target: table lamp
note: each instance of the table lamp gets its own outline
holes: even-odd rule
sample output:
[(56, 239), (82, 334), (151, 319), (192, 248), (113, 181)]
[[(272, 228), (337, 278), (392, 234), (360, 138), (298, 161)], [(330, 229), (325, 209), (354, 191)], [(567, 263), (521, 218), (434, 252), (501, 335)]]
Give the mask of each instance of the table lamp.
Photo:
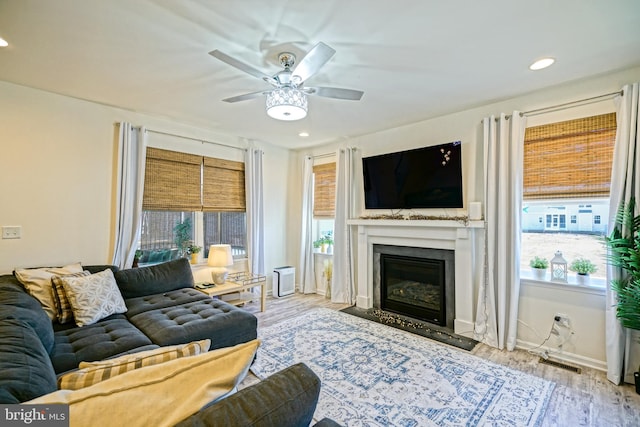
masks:
[(214, 284), (219, 285), (224, 284), (229, 270), (226, 267), (233, 265), (233, 259), (231, 251), (231, 246), (227, 244), (218, 244), (216, 245), (211, 245), (209, 251), (207, 264), (213, 268), (211, 269), (212, 275), (212, 280)]

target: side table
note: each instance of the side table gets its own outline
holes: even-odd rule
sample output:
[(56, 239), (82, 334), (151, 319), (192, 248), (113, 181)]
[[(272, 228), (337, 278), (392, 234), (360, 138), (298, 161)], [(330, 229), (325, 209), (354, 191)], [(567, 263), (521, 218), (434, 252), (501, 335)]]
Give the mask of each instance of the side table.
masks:
[(234, 305), (239, 305), (248, 302), (253, 301), (253, 293), (252, 298), (246, 299), (242, 298), (242, 292), (257, 287), (261, 287), (261, 312), (264, 312), (266, 308), (266, 276), (251, 274), (243, 272), (236, 273), (229, 273), (228, 277), (224, 284), (220, 285), (197, 283), (194, 288), (210, 296), (217, 296), (236, 293), (240, 293), (241, 297), (227, 302)]

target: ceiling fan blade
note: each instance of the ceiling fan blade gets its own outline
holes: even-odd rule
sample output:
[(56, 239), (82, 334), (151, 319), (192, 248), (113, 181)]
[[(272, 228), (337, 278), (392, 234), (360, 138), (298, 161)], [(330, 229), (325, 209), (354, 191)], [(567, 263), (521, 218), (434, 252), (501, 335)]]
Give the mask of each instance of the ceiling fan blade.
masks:
[(216, 49), (208, 53), (218, 59), (238, 69), (261, 79), (273, 79), (261, 71), (253, 67), (230, 56)]
[(364, 93), (363, 91), (347, 89), (328, 87), (306, 87), (302, 90), (306, 93), (310, 95), (315, 95), (324, 97), (356, 101), (361, 99)]
[(259, 96), (267, 93), (270, 91), (266, 91), (262, 90), (264, 91), (259, 91), (245, 94), (232, 97), (224, 99), (222, 101), (230, 103), (238, 102), (258, 97)]
[(327, 45), (321, 42), (319, 42), (305, 55), (295, 67), (292, 73), (293, 78), (297, 79), (296, 84), (300, 84), (318, 72), (329, 60), (336, 52), (336, 51)]

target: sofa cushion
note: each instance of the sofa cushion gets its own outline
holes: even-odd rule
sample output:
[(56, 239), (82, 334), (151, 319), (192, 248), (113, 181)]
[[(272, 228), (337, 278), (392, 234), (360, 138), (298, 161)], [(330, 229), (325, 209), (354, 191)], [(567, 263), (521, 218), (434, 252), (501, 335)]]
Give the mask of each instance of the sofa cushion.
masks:
[(221, 398), (231, 392), (245, 376), (254, 357), (259, 341), (255, 340), (235, 347), (221, 349), (196, 356), (177, 359), (161, 364), (134, 370), (80, 390), (61, 390), (28, 402), (30, 404), (69, 403), (70, 417), (74, 425), (90, 425), (94, 427), (113, 426), (116, 419), (118, 425), (128, 426), (145, 425), (162, 427), (171, 426), (194, 413), (211, 401)]
[(41, 340), (30, 325), (20, 319), (0, 319), (0, 403), (20, 403), (51, 392), (56, 390), (56, 377), (47, 351), (43, 345)]
[(0, 319), (15, 319), (23, 321), (31, 327), (39, 338), (48, 353), (52, 352), (54, 345), (54, 334), (51, 321), (38, 301), (32, 297), (20, 286), (4, 285), (4, 283), (0, 289)]
[(183, 288), (163, 293), (149, 295), (141, 297), (127, 299), (125, 302), (128, 309), (127, 316), (130, 317), (143, 312), (169, 307), (176, 306), (196, 301), (209, 300), (209, 296), (193, 288)]
[(52, 276), (52, 283), (53, 299), (56, 312), (56, 319), (61, 324), (68, 323), (74, 320), (72, 308), (64, 288), (62, 280), (63, 277), (83, 277), (92, 274), (87, 270), (80, 272), (62, 276)]
[(171, 345), (204, 339), (210, 339), (212, 349), (230, 346), (255, 339), (257, 335), (257, 318), (251, 313), (219, 300), (207, 299), (140, 313), (129, 317), (129, 320), (155, 343), (162, 346)]
[(320, 381), (317, 375), (304, 364), (300, 363), (284, 369), (272, 375), (264, 380), (233, 395), (218, 401), (179, 423), (175, 427), (208, 426), (309, 426), (313, 417), (320, 391)]
[(61, 278), (61, 281), (72, 309), (75, 322), (80, 327), (92, 324), (100, 320), (113, 314), (126, 312), (127, 309), (119, 289), (115, 281), (114, 274), (109, 268), (101, 272), (83, 277), (76, 277), (66, 276)]
[(184, 357), (194, 356), (207, 352), (210, 346), (210, 340), (203, 340), (190, 343), (173, 346), (160, 347), (155, 349), (125, 355), (115, 358), (93, 362), (80, 362), (79, 369), (60, 376), (58, 379), (58, 389), (64, 389), (75, 390), (93, 385), (94, 384), (139, 368), (160, 364), (172, 360)]
[(54, 320), (56, 316), (55, 308), (53, 298), (51, 278), (55, 275), (62, 275), (80, 272), (83, 270), (80, 263), (75, 263), (60, 267), (50, 267), (23, 269), (16, 269), (14, 273), (16, 277), (29, 293), (41, 303), (42, 307), (50, 319)]
[(128, 321), (124, 315), (116, 314), (95, 324), (79, 328), (68, 329), (55, 332), (55, 346), (51, 356), (52, 364), (57, 374), (77, 368), (80, 362), (100, 360), (153, 344), (150, 339)]
[(134, 268), (121, 270), (115, 273), (115, 278), (123, 296), (126, 299), (167, 292), (178, 289), (188, 287), (193, 287), (194, 283), (193, 277), (190, 265), (186, 258), (180, 258), (175, 260), (164, 263), (146, 267)]

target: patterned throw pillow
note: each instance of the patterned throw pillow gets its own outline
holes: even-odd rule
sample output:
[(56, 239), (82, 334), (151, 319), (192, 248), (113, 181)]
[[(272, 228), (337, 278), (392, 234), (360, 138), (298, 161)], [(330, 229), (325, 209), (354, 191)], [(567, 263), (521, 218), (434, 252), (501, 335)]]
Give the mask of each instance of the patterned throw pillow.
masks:
[(112, 314), (126, 312), (127, 308), (115, 280), (113, 273), (109, 268), (104, 271), (84, 277), (62, 277), (61, 280), (66, 294), (72, 309), (76, 324), (80, 327), (92, 324)]
[(79, 366), (79, 370), (68, 373), (59, 377), (58, 384), (59, 389), (77, 390), (81, 388), (87, 387), (110, 378), (138, 368), (155, 365), (179, 358), (193, 356), (205, 353), (209, 350), (211, 341), (207, 339), (186, 344), (163, 347), (147, 351), (126, 355), (116, 358), (95, 362), (81, 362)]
[(91, 273), (87, 270), (80, 272), (62, 276), (53, 276), (51, 280), (53, 289), (53, 300), (56, 312), (57, 321), (61, 324), (68, 323), (73, 320), (73, 312), (62, 283), (62, 277), (81, 277), (90, 275)]
[(16, 269), (14, 273), (16, 277), (31, 296), (37, 299), (41, 304), (43, 309), (53, 321), (56, 317), (56, 312), (53, 300), (53, 295), (51, 278), (55, 275), (62, 275), (75, 273), (83, 271), (82, 267), (80, 263), (74, 263), (63, 267)]

